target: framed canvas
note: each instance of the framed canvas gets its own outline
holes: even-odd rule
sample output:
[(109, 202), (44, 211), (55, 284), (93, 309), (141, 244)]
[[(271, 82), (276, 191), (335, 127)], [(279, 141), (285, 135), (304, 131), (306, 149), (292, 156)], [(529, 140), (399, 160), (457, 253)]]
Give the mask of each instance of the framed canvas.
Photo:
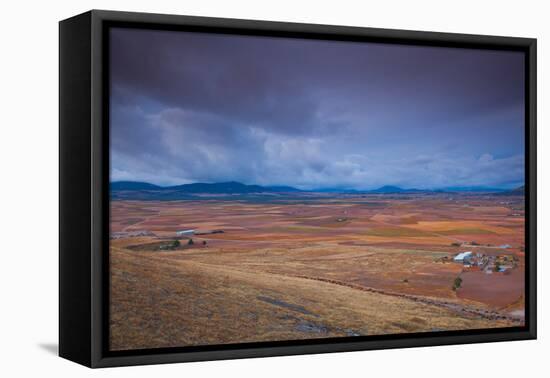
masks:
[(90, 367), (145, 364), (531, 339), (536, 338), (536, 39), (101, 11), (94, 10), (60, 22), (60, 184), (59, 355)]

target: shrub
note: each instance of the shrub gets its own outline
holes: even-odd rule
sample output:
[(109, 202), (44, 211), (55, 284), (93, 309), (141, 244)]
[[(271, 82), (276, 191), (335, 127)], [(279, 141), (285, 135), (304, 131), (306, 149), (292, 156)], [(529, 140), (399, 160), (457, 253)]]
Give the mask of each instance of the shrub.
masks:
[(193, 245), (194, 243), (193, 239), (189, 239), (188, 244), (189, 245)]
[(456, 277), (453, 283), (453, 285), (452, 289), (455, 291), (459, 288), (461, 287), (462, 282), (462, 278), (460, 277)]

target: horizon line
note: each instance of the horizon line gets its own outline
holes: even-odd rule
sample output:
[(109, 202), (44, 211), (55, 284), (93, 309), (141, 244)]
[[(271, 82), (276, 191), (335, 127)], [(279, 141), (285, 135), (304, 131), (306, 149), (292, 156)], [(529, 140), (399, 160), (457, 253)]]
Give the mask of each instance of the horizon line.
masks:
[(426, 188), (418, 187), (406, 187), (395, 184), (385, 184), (367, 189), (363, 188), (361, 189), (346, 187), (329, 186), (321, 187), (316, 187), (312, 189), (303, 189), (294, 185), (288, 184), (247, 184), (236, 180), (210, 182), (198, 181), (189, 183), (165, 185), (155, 184), (148, 181), (130, 180), (117, 180), (113, 181), (109, 180), (109, 185), (116, 183), (135, 183), (151, 185), (164, 189), (174, 187), (187, 185), (202, 184), (206, 185), (225, 184), (233, 183), (248, 186), (258, 186), (266, 188), (279, 187), (287, 187), (303, 191), (310, 191), (310, 192), (331, 190), (336, 191), (371, 191), (386, 188), (394, 188), (402, 190), (436, 191), (441, 190), (461, 189), (463, 190), (470, 189), (483, 190), (481, 189), (500, 190), (508, 190), (520, 188), (525, 186), (525, 183), (517, 184), (512, 184), (508, 186), (496, 185), (455, 185), (435, 187)]

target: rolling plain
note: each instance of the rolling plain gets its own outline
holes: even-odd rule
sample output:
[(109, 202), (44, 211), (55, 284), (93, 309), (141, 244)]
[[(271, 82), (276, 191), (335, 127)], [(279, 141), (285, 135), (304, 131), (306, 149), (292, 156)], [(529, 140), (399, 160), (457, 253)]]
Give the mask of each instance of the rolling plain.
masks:
[[(333, 195), (318, 193), (250, 200), (211, 196), (195, 200), (112, 200), (111, 206), (110, 275), (110, 350), (119, 350), (374, 335), (520, 326), (524, 323), (525, 240), (524, 197), (473, 193)], [(470, 251), (475, 261), (455, 261), (455, 256)]]

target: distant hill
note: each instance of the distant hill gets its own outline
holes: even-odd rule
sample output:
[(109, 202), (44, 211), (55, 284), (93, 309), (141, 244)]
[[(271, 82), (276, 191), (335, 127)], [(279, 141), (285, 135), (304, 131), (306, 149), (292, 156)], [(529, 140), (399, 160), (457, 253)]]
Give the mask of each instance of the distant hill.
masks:
[(443, 193), (464, 192), (495, 193), (502, 192), (506, 191), (504, 189), (481, 186), (448, 187), (435, 189), (429, 189), (403, 188), (396, 186), (386, 185), (374, 190), (366, 191), (366, 193), (394, 194), (402, 193), (404, 194), (425, 193)]
[(516, 188), (511, 191), (512, 192), (516, 194), (525, 194), (525, 186), (521, 186), (517, 188)]
[(395, 186), (387, 185), (376, 189), (366, 190), (349, 189), (335, 188), (321, 188), (313, 190), (313, 192), (330, 193), (353, 194), (387, 194), (410, 193), (425, 192), (429, 192), (429, 190), (411, 189), (406, 189)]
[(283, 192), (287, 193), (292, 192), (302, 192), (302, 190), (289, 186), (269, 186), (265, 188), (267, 189), (274, 192)]
[(162, 189), (162, 187), (152, 184), (144, 182), (124, 181), (119, 181), (110, 183), (110, 191), (123, 191), (146, 190), (158, 190)]
[(176, 192), (184, 194), (197, 194), (201, 193), (216, 194), (237, 194), (260, 193), (274, 193), (299, 192), (302, 190), (288, 186), (272, 186), (248, 185), (237, 182), (207, 183), (196, 183), (162, 187), (153, 184), (142, 182), (119, 181), (111, 183), (111, 191), (143, 191)]
[(380, 194), (387, 193), (401, 193), (406, 192), (408, 191), (404, 189), (396, 186), (387, 185), (380, 187), (380, 188), (369, 191), (369, 192), (374, 193), (382, 193)]
[(354, 194), (363, 193), (366, 191), (361, 191), (353, 189), (339, 188), (332, 188), (326, 187), (328, 188), (317, 188), (309, 191), (312, 191), (310, 192), (323, 193), (330, 193), (349, 194)]
[(447, 187), (442, 189), (446, 192), (501, 192), (506, 191), (504, 190), (506, 189), (483, 186), (464, 186), (458, 187)]
[(497, 194), (502, 195), (524, 195), (525, 193), (525, 186), (521, 186), (514, 189), (509, 190), (500, 192)]
[(248, 185), (237, 182), (223, 182), (221, 183), (197, 183), (174, 186), (165, 188), (165, 189), (178, 191), (184, 193), (201, 193), (224, 194), (234, 194), (255, 193), (268, 192), (273, 191), (268, 188), (257, 185)]
[(402, 188), (397, 186), (387, 185), (376, 189), (368, 191), (367, 193), (382, 194), (403, 194), (426, 193), (439, 193), (443, 191), (439, 190), (426, 189), (406, 188)]

